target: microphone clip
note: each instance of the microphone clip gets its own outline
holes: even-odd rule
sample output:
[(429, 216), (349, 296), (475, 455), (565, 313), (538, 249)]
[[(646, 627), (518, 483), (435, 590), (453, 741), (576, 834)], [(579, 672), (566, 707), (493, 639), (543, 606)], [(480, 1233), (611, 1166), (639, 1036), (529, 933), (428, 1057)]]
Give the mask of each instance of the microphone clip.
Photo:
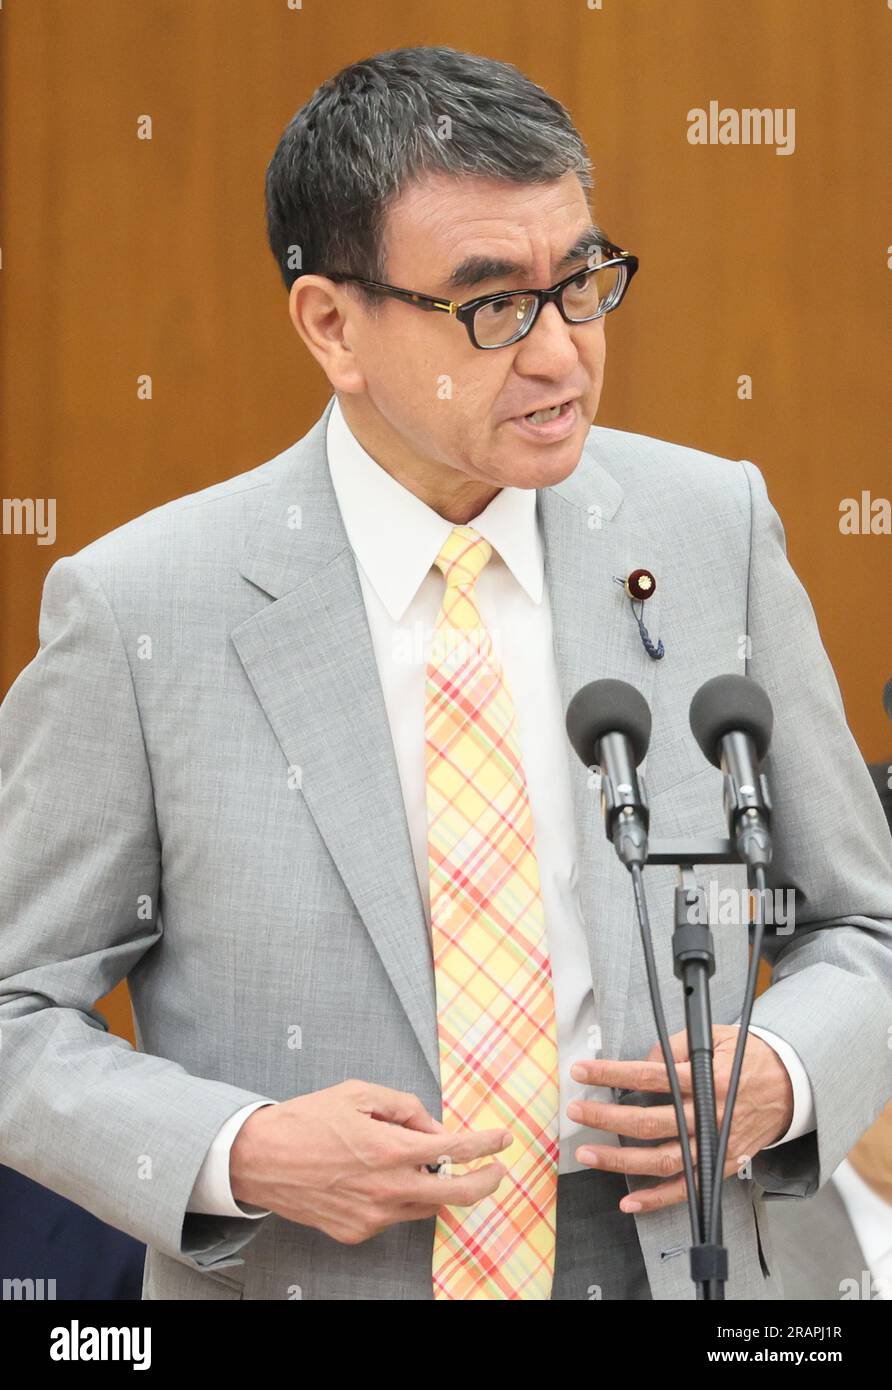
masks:
[[(607, 837), (611, 840), (620, 859), (629, 868), (632, 863), (645, 864), (647, 857), (650, 812), (643, 773), (634, 774), (623, 760), (622, 737), (608, 732), (599, 745), (601, 780), (600, 786), (602, 815)], [(612, 776), (608, 770), (609, 766), (623, 770)]]

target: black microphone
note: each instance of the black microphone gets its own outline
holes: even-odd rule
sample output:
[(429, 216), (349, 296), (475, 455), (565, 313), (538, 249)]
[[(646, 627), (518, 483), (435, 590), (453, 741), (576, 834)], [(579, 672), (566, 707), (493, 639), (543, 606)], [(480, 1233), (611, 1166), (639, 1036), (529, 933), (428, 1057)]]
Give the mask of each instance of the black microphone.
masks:
[(621, 680), (604, 679), (586, 684), (571, 700), (566, 713), (566, 727), (571, 744), (586, 768), (596, 765), (602, 770), (601, 805), (607, 835), (612, 841), (621, 860), (629, 867), (646, 863), (649, 814), (646, 798), (638, 779), (637, 768), (647, 752), (651, 731), (651, 713), (646, 701), (636, 688)]
[(705, 757), (724, 772), (724, 802), (730, 835), (735, 839), (741, 860), (749, 865), (767, 867), (772, 855), (770, 824), (771, 805), (766, 781), (758, 767), (768, 751), (773, 728), (773, 711), (769, 697), (761, 686), (750, 678), (737, 675), (722, 675), (707, 681), (694, 695), (690, 708), (690, 728)]
[(885, 685), (883, 692), (883, 707), (888, 718), (892, 721), (892, 678), (890, 678)]

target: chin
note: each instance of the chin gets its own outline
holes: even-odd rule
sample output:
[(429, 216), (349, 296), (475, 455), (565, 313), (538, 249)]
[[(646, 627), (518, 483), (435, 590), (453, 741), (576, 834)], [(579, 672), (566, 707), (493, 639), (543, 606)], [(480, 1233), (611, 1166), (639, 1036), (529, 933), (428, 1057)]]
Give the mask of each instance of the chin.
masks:
[(553, 453), (539, 463), (518, 467), (516, 462), (505, 470), (505, 474), (495, 486), (528, 489), (537, 489), (555, 486), (572, 474), (579, 462), (581, 450), (572, 455), (564, 452), (560, 459)]
[(537, 486), (544, 487), (554, 486), (563, 481), (573, 473), (578, 465), (581, 457), (582, 451), (581, 447), (571, 452), (565, 451), (560, 459), (554, 458), (545, 461), (541, 479)]
[(528, 461), (524, 459), (524, 467), (518, 468), (516, 462), (514, 470), (516, 477), (509, 485), (542, 488), (556, 485), (572, 474), (580, 460), (588, 428), (580, 437), (573, 436), (557, 445), (533, 447)]

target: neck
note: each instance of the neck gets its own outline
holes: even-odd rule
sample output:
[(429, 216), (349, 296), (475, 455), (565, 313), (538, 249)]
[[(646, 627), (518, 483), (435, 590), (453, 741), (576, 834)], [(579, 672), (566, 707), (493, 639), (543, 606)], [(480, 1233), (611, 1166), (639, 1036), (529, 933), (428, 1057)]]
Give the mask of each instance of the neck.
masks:
[(348, 427), (361, 446), (378, 465), (399, 483), (445, 519), (456, 525), (465, 524), (478, 515), (501, 490), (490, 483), (472, 478), (442, 462), (425, 459), (413, 453), (367, 400), (353, 396), (339, 397), (338, 401)]

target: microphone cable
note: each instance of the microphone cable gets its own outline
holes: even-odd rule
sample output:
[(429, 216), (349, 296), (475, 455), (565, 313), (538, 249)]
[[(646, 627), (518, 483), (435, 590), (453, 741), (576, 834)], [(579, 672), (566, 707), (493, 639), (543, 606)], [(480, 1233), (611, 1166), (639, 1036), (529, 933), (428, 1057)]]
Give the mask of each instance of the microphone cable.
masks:
[(700, 1215), (693, 1178), (693, 1167), (683, 1101), (674, 1058), (672, 1054), (661, 999), (654, 955), (650, 921), (647, 906), (641, 865), (636, 863), (630, 866), (638, 920), (654, 1017), (661, 1049), (669, 1077), (670, 1088), (679, 1129), (692, 1235), (696, 1244), (702, 1243)]
[(740, 1024), (740, 1030), (732, 1064), (727, 1100), (718, 1143), (716, 1170), (719, 1176), (712, 1195), (709, 1216), (708, 1235), (709, 1243), (719, 1243), (721, 1238), (719, 1202), (725, 1159), (728, 1146), (733, 1109), (735, 1104), (752, 1009), (754, 1001), (765, 926), (764, 897), (767, 890), (765, 867), (758, 864), (751, 872), (755, 882), (756, 904), (756, 919), (754, 923), (750, 958)]

